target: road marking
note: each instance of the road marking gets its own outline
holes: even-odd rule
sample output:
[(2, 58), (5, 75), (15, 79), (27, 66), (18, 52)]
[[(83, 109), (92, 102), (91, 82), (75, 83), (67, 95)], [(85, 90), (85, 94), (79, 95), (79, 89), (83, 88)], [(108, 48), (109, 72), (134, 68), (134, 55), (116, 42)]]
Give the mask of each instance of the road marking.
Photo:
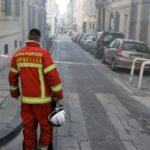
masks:
[(140, 131), (128, 125), (130, 124), (128, 123), (131, 118), (129, 117), (130, 113), (120, 102), (113, 94), (96, 94), (97, 97), (99, 101), (103, 106), (110, 120), (116, 129), (116, 130), (118, 133), (122, 142), (126, 148), (128, 150), (148, 150), (150, 146), (150, 142), (146, 142), (149, 141), (150, 141), (150, 137), (149, 136), (145, 134), (140, 132), (142, 129), (142, 128), (138, 122), (136, 120), (135, 123), (138, 127), (141, 127)]
[[(57, 128), (58, 137), (57, 138), (58, 143), (57, 145), (57, 149), (61, 149), (62, 146), (63, 148), (64, 149), (70, 149), (71, 147), (76, 149), (80, 149), (81, 146), (83, 150), (92, 150), (89, 140), (85, 123), (85, 119), (83, 115), (81, 107), (80, 108), (79, 95), (76, 93), (65, 93), (64, 98), (64, 105), (66, 104), (68, 107), (68, 111), (67, 115), (69, 119), (69, 123), (64, 125), (63, 127), (59, 128)], [(70, 139), (71, 142), (68, 142), (68, 139)], [(63, 145), (60, 144), (63, 143)], [(69, 131), (69, 136), (68, 134)], [(66, 103), (65, 101), (66, 99)]]
[(92, 64), (84, 63), (76, 62), (62, 61), (54, 61), (54, 62), (59, 64), (63, 64), (76, 65), (81, 65), (94, 66), (103, 66), (100, 64)]
[(138, 101), (139, 102), (145, 106), (149, 109), (150, 107), (150, 97), (146, 97), (136, 96), (132, 96), (134, 100)]
[(119, 79), (114, 78), (114, 81), (123, 88), (128, 92), (132, 94), (133, 94), (133, 91), (131, 90), (118, 80)]
[(1, 90), (0, 91), (0, 97), (7, 97), (9, 95), (9, 91)]

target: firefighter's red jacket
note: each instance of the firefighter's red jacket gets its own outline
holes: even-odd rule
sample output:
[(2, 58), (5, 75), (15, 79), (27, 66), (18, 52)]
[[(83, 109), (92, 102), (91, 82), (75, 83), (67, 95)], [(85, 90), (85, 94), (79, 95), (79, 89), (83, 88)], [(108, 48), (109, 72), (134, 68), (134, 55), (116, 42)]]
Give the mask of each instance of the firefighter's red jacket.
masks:
[[(63, 94), (61, 80), (60, 80), (58, 72), (55, 65), (52, 60), (51, 56), (47, 50), (40, 48), (40, 44), (37, 42), (33, 41), (29, 41), (26, 46), (20, 50), (16, 53), (14, 55), (12, 59), (10, 71), (9, 76), (9, 80), (10, 86), (11, 96), (16, 98), (20, 96), (23, 103), (32, 104), (42, 104), (50, 102), (52, 99), (52, 94), (55, 98), (59, 99), (63, 99)], [(19, 80), (19, 76), (20, 78), (20, 83)]]

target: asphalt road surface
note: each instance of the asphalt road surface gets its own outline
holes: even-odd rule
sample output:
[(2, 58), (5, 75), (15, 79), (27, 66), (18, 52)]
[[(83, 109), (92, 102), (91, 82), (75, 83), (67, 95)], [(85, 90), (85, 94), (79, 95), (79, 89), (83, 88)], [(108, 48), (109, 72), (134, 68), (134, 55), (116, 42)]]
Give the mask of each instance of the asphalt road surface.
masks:
[[(131, 92), (126, 90), (117, 84), (113, 78), (111, 70), (106, 66), (102, 65), (101, 61), (94, 58), (88, 53), (81, 49), (77, 44), (72, 42), (68, 36), (64, 35), (60, 35), (57, 41), (52, 55), (59, 69), (63, 83), (65, 97), (64, 98), (64, 104), (67, 112), (68, 118), (67, 123), (64, 127), (59, 129), (55, 129), (54, 134), (55, 140), (55, 150), (150, 150), (150, 118), (149, 120), (150, 109), (140, 102), (133, 98), (137, 95), (135, 95)], [(21, 150), (22, 134), (21, 132), (15, 139), (2, 148), (2, 150)]]

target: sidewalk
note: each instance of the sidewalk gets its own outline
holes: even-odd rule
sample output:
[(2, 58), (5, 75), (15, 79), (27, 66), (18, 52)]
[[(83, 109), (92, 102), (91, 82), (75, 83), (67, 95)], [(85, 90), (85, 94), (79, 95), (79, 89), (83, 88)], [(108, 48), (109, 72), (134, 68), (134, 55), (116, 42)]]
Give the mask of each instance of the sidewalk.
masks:
[(5, 55), (0, 54), (0, 70), (2, 70), (9, 65), (10, 61), (10, 58)]
[(8, 77), (9, 67), (7, 67), (2, 70), (0, 70), (0, 147), (8, 142), (17, 135), (17, 134), (22, 128), (22, 122), (20, 118), (20, 103), (16, 100), (11, 98), (10, 95), (9, 90)]
[(120, 83), (122, 83), (128, 90), (129, 88), (129, 92), (131, 91), (134, 95), (146, 97), (150, 97), (150, 73), (145, 74), (143, 77), (141, 89), (138, 89), (139, 75), (139, 73), (137, 73), (135, 74), (131, 83), (129, 83), (129, 72), (124, 72), (124, 71), (122, 72), (117, 72), (115, 77), (116, 81), (120, 81)]

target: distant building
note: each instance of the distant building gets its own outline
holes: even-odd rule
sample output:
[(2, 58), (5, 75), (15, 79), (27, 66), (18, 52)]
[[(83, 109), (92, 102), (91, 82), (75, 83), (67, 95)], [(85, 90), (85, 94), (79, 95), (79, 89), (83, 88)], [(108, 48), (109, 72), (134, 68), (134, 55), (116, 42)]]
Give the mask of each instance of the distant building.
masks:
[[(55, 0), (7, 0), (4, 0), (0, 1), (0, 43), (1, 41), (0, 48), (0, 52), (3, 54), (12, 53), (14, 49), (15, 50), (24, 45), (28, 37), (28, 34), (31, 28), (38, 28), (41, 32), (42, 34), (41, 43), (44, 48), (48, 39), (47, 38), (54, 36), (54, 35), (56, 31), (56, 24), (57, 20), (56, 18), (57, 12), (56, 10), (58, 9)], [(46, 35), (49, 34), (48, 36)]]
[(21, 45), (24, 45), (28, 36), (28, 34), (29, 30), (33, 28), (37, 28), (41, 31), (42, 35), (41, 42), (43, 47), (44, 45), (45, 47), (45, 40), (46, 24), (46, 7), (45, 9), (46, 0), (22, 0), (21, 3), (21, 15), (20, 19), (21, 25)]
[(52, 42), (55, 38), (57, 34), (57, 26), (58, 18), (57, 20), (58, 16), (58, 5), (57, 5), (55, 0), (47, 0), (46, 3), (46, 19), (45, 34), (45, 40), (47, 49), (49, 49), (52, 43)]
[(96, 17), (97, 19), (96, 15), (97, 15), (96, 11), (95, 0), (83, 0), (83, 32), (92, 33), (90, 34), (95, 34), (96, 32), (96, 20), (97, 22)]
[(104, 0), (95, 0), (95, 5), (97, 9), (96, 10), (97, 17), (96, 18), (96, 32), (98, 32), (102, 30), (104, 30), (105, 26), (105, 7)]
[(67, 6), (67, 10), (68, 22), (67, 20), (68, 24), (68, 28), (72, 29), (73, 25), (72, 26), (73, 22), (73, 0), (70, 0), (68, 5)]
[(77, 5), (78, 9), (77, 14), (78, 18), (77, 16), (77, 23), (78, 21), (77, 26), (77, 30), (78, 32), (82, 32), (83, 30), (83, 0), (78, 0), (78, 5), (77, 3), (78, 7)]
[(129, 37), (131, 38), (138, 39), (145, 42), (150, 46), (150, 33), (149, 35), (150, 31), (150, 0), (132, 0), (131, 3), (131, 11), (130, 28), (130, 32)]
[(126, 38), (128, 38), (140, 40), (146, 42), (150, 47), (150, 33), (149, 35), (150, 29), (150, 0), (96, 0), (96, 2), (95, 4), (98, 10), (97, 13), (98, 14), (97, 21), (97, 32), (101, 30), (111, 31), (116, 32), (122, 32), (125, 34)]
[(11, 1), (5, 0), (6, 1), (2, 0), (4, 1), (0, 1), (0, 54), (11, 54), (15, 51), (20, 47), (20, 0), (15, 0)]
[(118, 0), (114, 2), (113, 0), (106, 0), (105, 3), (105, 30), (107, 30), (115, 32), (123, 32), (126, 37), (128, 37), (129, 31), (130, 15), (130, 0)]
[(68, 21), (67, 20), (68, 24), (68, 27), (72, 29), (77, 32), (82, 32), (83, 16), (83, 0), (70, 0), (70, 1), (67, 7), (67, 11)]

